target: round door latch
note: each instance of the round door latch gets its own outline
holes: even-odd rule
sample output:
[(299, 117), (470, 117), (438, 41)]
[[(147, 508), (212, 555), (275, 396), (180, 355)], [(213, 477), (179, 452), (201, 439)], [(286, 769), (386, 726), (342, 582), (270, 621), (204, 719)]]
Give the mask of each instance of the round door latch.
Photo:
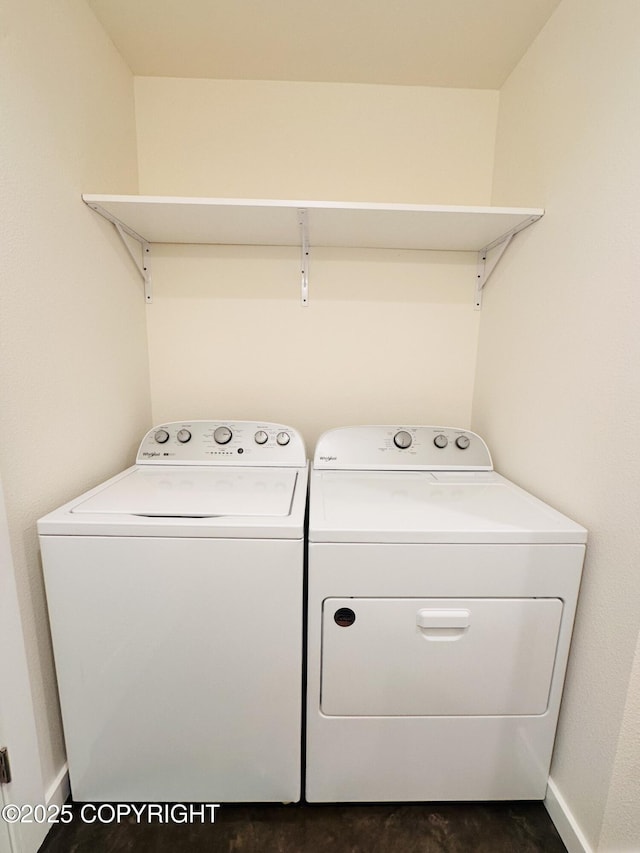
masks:
[(334, 622), (341, 627), (349, 627), (355, 622), (356, 618), (355, 612), (349, 608), (339, 608), (334, 615)]

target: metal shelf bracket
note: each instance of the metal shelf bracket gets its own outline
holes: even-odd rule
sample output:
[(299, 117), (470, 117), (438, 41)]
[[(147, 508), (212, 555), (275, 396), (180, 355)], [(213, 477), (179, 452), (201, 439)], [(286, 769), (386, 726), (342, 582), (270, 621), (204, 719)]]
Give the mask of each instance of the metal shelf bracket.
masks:
[[(128, 253), (132, 259), (144, 282), (144, 293), (145, 303), (153, 302), (152, 293), (150, 263), (151, 247), (150, 243), (134, 230), (122, 222), (99, 204), (87, 202), (89, 207), (112, 223)], [(141, 257), (133, 250), (127, 236), (141, 245)]]
[(309, 295), (309, 261), (310, 253), (308, 239), (307, 209), (298, 209), (298, 223), (300, 228), (301, 250), (301, 303), (302, 307), (308, 307)]
[[(144, 295), (146, 304), (153, 302), (150, 266), (151, 244), (128, 229), (125, 229), (120, 222), (114, 221), (113, 223), (120, 237), (122, 242), (137, 268), (144, 282)], [(137, 258), (137, 253), (133, 251), (125, 235), (133, 237), (141, 246), (141, 257)]]
[[(482, 306), (483, 289), (513, 237), (513, 233), (510, 233), (501, 243), (496, 246), (484, 248), (478, 252), (475, 299), (475, 310), (480, 310)], [(495, 250), (490, 258), (489, 252)]]
[(475, 300), (474, 306), (476, 310), (480, 310), (482, 306), (483, 289), (508, 246), (515, 235), (540, 219), (542, 214), (531, 217), (489, 244), (478, 252), (477, 259), (477, 266)]

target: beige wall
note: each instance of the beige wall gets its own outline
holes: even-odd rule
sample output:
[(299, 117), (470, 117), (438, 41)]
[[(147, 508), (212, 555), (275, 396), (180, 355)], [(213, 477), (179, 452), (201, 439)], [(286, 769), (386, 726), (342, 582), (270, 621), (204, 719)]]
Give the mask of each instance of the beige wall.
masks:
[[(476, 258), (456, 254), (312, 249), (309, 308), (299, 307), (299, 252), (294, 249), (219, 247), (154, 247), (154, 301), (148, 313), (153, 413), (156, 421), (188, 417), (264, 418), (300, 426), (311, 449), (320, 431), (339, 424), (366, 422), (437, 422), (465, 426), (469, 423), (479, 313), (472, 310)], [(136, 105), (141, 193), (160, 194), (426, 203), (483, 204), (489, 203), (498, 97), (496, 92), (379, 86), (137, 78)]]
[(600, 841), (600, 850), (630, 853), (638, 849), (638, 840), (640, 836), (640, 726), (638, 722), (640, 718), (640, 636), (639, 636), (627, 694), (627, 698), (611, 781)]
[(149, 194), (443, 204), (486, 204), (490, 198), (498, 93), (493, 91), (371, 85), (154, 78), (138, 78), (135, 82), (138, 135), (140, 193)]
[[(640, 306), (638, 286), (640, 263), (640, 159), (640, 5), (634, 0), (565, 0), (502, 89), (498, 127), (493, 204), (540, 204), (548, 210), (542, 222), (517, 237), (487, 287), (480, 331), (473, 425), (493, 447), (497, 468), (588, 527), (590, 537), (573, 645), (551, 776), (593, 850), (638, 850), (617, 818), (626, 812), (626, 827), (638, 828), (637, 771), (640, 749), (632, 725), (622, 726), (624, 712), (638, 706), (639, 674), (630, 679), (640, 624), (640, 548), (637, 531), (640, 514), (640, 450), (637, 439), (640, 416)], [(635, 780), (623, 770), (635, 762)]]
[(137, 438), (150, 424), (150, 415), (144, 308), (141, 281), (109, 224), (94, 215), (80, 200), (81, 191), (137, 192), (137, 180), (132, 77), (83, 0), (2, 0), (0, 75), (2, 79), (2, 120), (0, 124), (0, 237), (2, 277), (0, 292), (0, 459), (35, 705), (45, 786), (51, 784), (64, 761), (35, 523), (40, 515), (132, 462)]
[(638, 850), (640, 834), (640, 640), (639, 636), (627, 694), (627, 698), (611, 781), (600, 841), (600, 850), (618, 853), (634, 853)]

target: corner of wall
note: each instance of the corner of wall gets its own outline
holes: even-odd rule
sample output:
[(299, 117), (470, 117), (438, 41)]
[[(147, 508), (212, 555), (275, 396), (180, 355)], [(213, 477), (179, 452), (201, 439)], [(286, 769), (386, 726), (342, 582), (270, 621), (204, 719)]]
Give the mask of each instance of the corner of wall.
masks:
[(572, 813), (553, 779), (549, 778), (544, 805), (569, 853), (596, 853), (594, 848), (590, 846), (575, 817)]

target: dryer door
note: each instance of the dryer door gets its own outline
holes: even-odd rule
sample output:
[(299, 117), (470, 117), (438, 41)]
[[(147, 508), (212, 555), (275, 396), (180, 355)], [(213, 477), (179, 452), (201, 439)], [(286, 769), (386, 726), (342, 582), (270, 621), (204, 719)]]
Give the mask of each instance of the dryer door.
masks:
[(321, 711), (328, 716), (420, 716), (541, 715), (547, 707), (563, 604), (560, 599), (491, 599), (327, 598), (323, 604)]

